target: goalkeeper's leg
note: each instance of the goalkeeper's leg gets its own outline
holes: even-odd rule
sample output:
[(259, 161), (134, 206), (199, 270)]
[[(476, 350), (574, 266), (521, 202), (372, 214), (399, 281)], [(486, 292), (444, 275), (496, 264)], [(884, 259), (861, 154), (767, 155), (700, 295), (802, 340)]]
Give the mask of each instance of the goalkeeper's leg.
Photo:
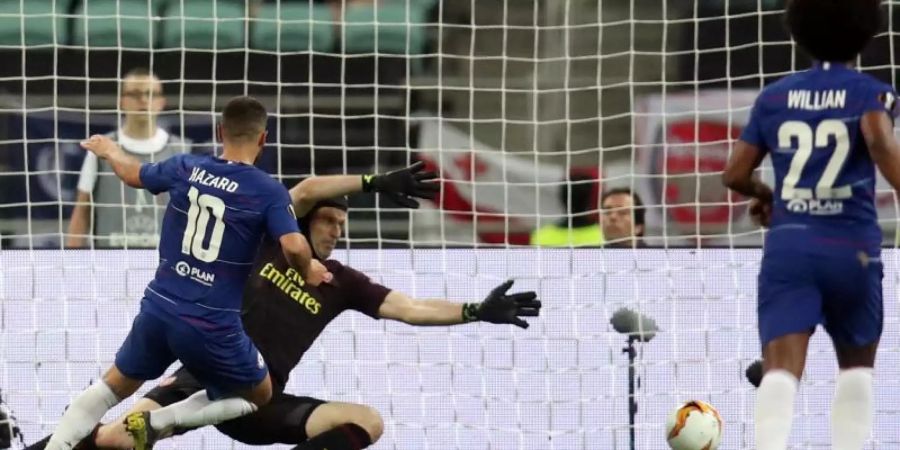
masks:
[[(360, 450), (368, 447), (379, 439), (383, 431), (383, 421), (379, 413), (372, 408), (364, 405), (334, 402), (326, 403), (314, 398), (293, 396), (288, 394), (278, 394), (271, 402), (254, 413), (215, 425), (220, 431), (235, 440), (249, 445), (298, 444), (295, 450)], [(109, 447), (128, 449), (130, 443), (122, 426), (117, 423), (103, 427), (98, 435), (97, 446), (101, 448)], [(147, 398), (140, 402), (148, 406), (158, 404)]]
[(368, 447), (379, 439), (383, 431), (383, 420), (380, 415), (375, 409), (365, 405), (336, 402), (331, 402), (322, 405), (314, 410), (306, 424), (309, 440), (297, 446), (292, 450), (360, 450)]
[(296, 449), (360, 450), (369, 446), (379, 439), (383, 430), (383, 421), (379, 413), (374, 409), (365, 405), (334, 402), (327, 403), (321, 400), (309, 397), (301, 397), (280, 393), (274, 396), (271, 402), (255, 413), (216, 425), (220, 431), (235, 440), (250, 445), (299, 444)]

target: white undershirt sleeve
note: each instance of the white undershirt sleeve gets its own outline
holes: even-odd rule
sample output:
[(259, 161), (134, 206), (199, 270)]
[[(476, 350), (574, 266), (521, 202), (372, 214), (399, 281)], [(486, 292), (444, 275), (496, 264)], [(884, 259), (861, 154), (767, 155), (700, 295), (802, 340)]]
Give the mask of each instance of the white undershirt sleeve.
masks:
[(85, 193), (92, 193), (96, 184), (98, 173), (98, 160), (95, 154), (88, 152), (83, 162), (81, 169), (77, 186), (78, 190)]

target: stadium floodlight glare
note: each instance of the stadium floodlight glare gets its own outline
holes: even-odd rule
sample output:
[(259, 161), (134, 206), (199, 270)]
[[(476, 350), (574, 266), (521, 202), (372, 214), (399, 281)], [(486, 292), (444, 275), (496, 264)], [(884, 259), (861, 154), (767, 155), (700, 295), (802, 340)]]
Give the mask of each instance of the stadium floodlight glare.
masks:
[(629, 435), (630, 449), (635, 450), (635, 418), (637, 411), (637, 402), (635, 396), (636, 390), (639, 386), (640, 381), (636, 376), (635, 363), (637, 355), (636, 342), (649, 342), (654, 338), (659, 329), (655, 321), (651, 318), (645, 316), (626, 308), (621, 308), (615, 312), (609, 322), (617, 332), (627, 336), (627, 343), (622, 352), (628, 354), (629, 363), (628, 370), (629, 392), (628, 396), (629, 410)]

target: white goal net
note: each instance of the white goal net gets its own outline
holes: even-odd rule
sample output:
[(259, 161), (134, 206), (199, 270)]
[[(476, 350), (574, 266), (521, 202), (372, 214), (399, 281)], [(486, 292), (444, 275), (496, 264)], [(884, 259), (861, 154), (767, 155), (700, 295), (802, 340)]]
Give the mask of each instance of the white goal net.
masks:
[[(215, 152), (215, 114), (230, 97), (249, 93), (269, 108), (269, 144), (259, 165), (289, 186), (309, 175), (385, 172), (420, 160), (441, 174), (442, 196), (411, 212), (371, 193), (353, 196), (346, 234), (334, 257), (413, 297), (477, 301), (503, 279), (516, 278), (515, 289), (536, 289), (545, 307), (527, 330), (485, 323), (423, 328), (346, 313), (329, 326), (292, 375), (287, 391), (328, 400), (368, 404), (384, 416), (385, 432), (373, 449), (540, 450), (665, 449), (665, 417), (680, 402), (699, 398), (716, 406), (726, 422), (722, 449), (752, 449), (753, 389), (743, 372), (760, 355), (755, 323), (756, 276), (763, 234), (746, 216), (746, 200), (730, 194), (720, 184), (721, 171), (761, 86), (808, 64), (781, 29), (781, 0), (501, 0), (479, 1), (415, 0), (0, 0), (0, 392), (29, 444), (52, 432), (67, 403), (111, 364), (157, 262), (151, 240), (129, 240), (126, 207), (135, 200), (106, 173), (83, 185), (84, 152), (77, 142), (93, 133), (125, 133), (127, 123), (156, 123), (176, 151)], [(530, 233), (544, 225), (576, 223), (565, 211), (580, 189), (587, 186), (589, 205), (579, 219), (600, 220), (599, 192), (624, 187), (641, 196), (645, 248), (540, 248), (529, 245)], [(900, 412), (897, 310), (896, 197), (880, 180), (877, 202), (885, 234), (885, 332), (876, 374), (876, 419), (868, 449), (896, 449), (900, 444), (894, 421)], [(836, 370), (828, 339), (815, 334), (791, 440), (792, 449), (829, 449), (828, 414)], [(634, 444), (630, 440), (627, 340), (609, 324), (613, 313), (623, 306), (654, 319), (661, 329), (651, 341), (637, 345)], [(892, 84), (895, 79), (894, 2), (886, 2), (887, 27), (859, 61), (862, 69)], [(158, 448), (218, 450), (248, 448), (209, 428), (159, 443)], [(81, 187), (110, 191), (110, 195), (93, 192), (94, 212), (81, 233), (71, 223)], [(148, 68), (162, 83), (131, 89), (121, 78), (136, 68)], [(101, 215), (119, 225), (102, 230)], [(105, 416), (110, 421), (130, 400)]]

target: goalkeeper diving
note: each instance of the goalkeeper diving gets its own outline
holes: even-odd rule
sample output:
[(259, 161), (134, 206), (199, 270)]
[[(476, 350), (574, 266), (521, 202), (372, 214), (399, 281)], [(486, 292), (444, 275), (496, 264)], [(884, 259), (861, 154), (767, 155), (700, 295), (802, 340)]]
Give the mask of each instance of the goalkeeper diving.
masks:
[[(329, 258), (337, 245), (346, 224), (348, 204), (344, 196), (359, 192), (378, 192), (407, 207), (418, 208), (417, 198), (433, 198), (439, 188), (433, 173), (423, 172), (421, 162), (406, 168), (380, 175), (346, 175), (315, 177), (304, 180), (289, 191), (301, 230), (311, 245), (314, 258), (322, 262), (334, 278), (326, 285), (311, 286), (288, 265), (277, 242), (270, 240), (264, 242), (244, 293), (242, 319), (245, 329), (263, 356), (273, 381), (273, 399), (254, 413), (218, 424), (216, 428), (233, 439), (250, 445), (288, 444), (299, 450), (352, 450), (366, 448), (378, 440), (383, 430), (383, 420), (376, 409), (366, 405), (328, 401), (284, 392), (291, 371), (331, 321), (346, 310), (355, 310), (375, 319), (390, 319), (413, 325), (454, 325), (479, 321), (528, 327), (523, 317), (537, 317), (542, 306), (534, 292), (507, 293), (514, 282), (507, 281), (494, 288), (481, 303), (462, 303), (441, 299), (416, 299), (375, 282), (356, 270)], [(182, 367), (133, 406), (132, 411), (148, 411), (180, 401), (203, 389), (193, 375)], [(129, 449), (135, 443), (119, 419), (98, 428), (80, 444), (80, 449), (109, 448)], [(151, 431), (150, 441), (188, 429)], [(40, 442), (28, 449), (43, 449)]]

